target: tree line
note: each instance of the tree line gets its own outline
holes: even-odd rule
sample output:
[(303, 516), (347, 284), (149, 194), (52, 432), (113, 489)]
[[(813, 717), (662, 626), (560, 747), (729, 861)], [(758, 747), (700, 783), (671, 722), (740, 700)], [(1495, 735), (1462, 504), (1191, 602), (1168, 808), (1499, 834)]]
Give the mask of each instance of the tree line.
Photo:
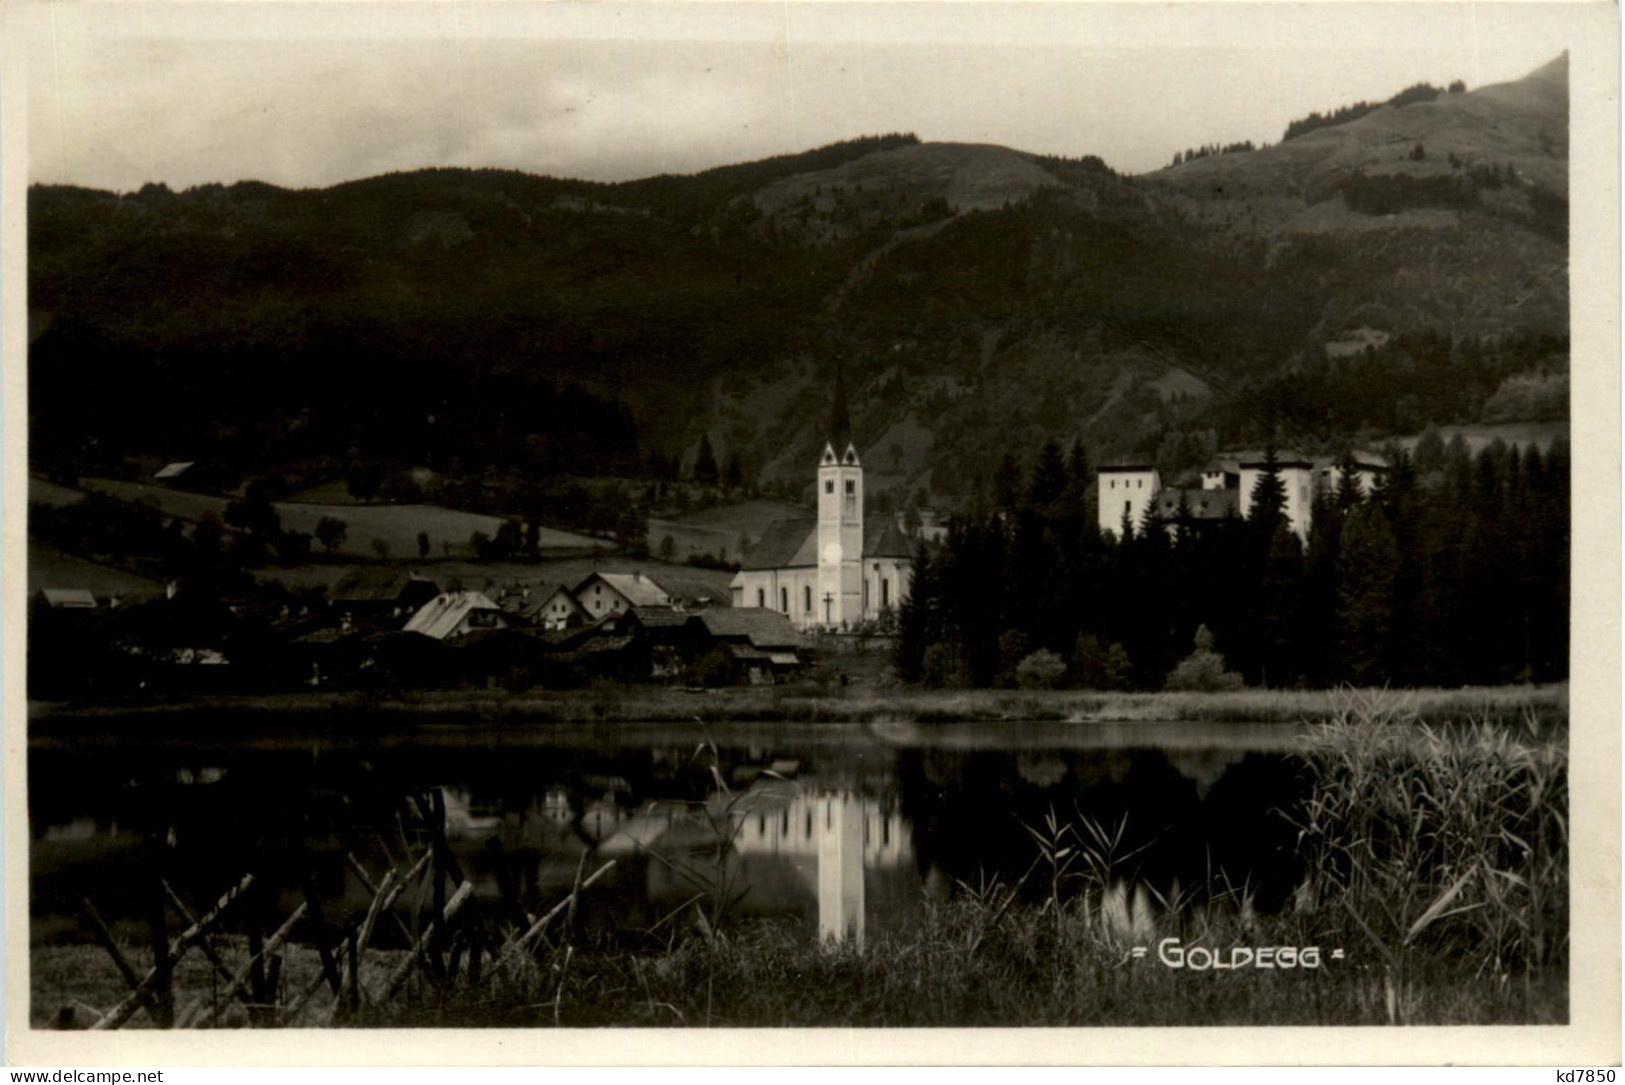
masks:
[[(1446, 91), (1423, 81), (1408, 87), (1385, 101), (1374, 102), (1360, 101), (1323, 114), (1317, 111), (1289, 122), (1282, 138), (1283, 142), (1317, 129), (1351, 122), (1387, 105), (1401, 107), (1415, 103), (1435, 100)], [(1450, 94), (1463, 93), (1466, 89), (1465, 82), (1459, 79), (1451, 82), (1447, 89)]]
[(1090, 458), (1080, 444), (1067, 456), (1051, 441), (1017, 488), (1001, 477), (993, 503), (955, 518), (945, 545), (918, 551), (913, 587), (899, 614), (898, 666), (903, 679), (937, 686), (1068, 685), (1081, 688), (1322, 687), (1337, 684), (1420, 686), (1555, 681), (1568, 676), (1570, 450), (1559, 440), (1547, 452), (1495, 443), (1473, 456), (1459, 435), (1446, 445), (1435, 436), (1412, 453), (1390, 446), (1390, 468), (1367, 495), (1345, 469), (1339, 486), (1317, 490), (1306, 544), (1287, 525), (1284, 482), (1277, 467), (1265, 471), (1244, 516), (1199, 522), (1184, 505), (1168, 520), (1151, 511), (1143, 521), (1103, 534), (1094, 520)]

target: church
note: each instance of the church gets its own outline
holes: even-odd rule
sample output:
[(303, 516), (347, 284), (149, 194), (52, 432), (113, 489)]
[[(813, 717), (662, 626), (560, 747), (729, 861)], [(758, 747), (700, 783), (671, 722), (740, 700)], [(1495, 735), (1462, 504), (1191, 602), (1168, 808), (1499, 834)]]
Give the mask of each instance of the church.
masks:
[(912, 569), (909, 543), (890, 516), (866, 524), (864, 512), (863, 469), (855, 445), (848, 439), (843, 451), (837, 451), (839, 438), (826, 442), (816, 470), (817, 516), (774, 522), (750, 551), (731, 584), (733, 607), (770, 608), (784, 614), (801, 630), (850, 631), (894, 613), (908, 595)]

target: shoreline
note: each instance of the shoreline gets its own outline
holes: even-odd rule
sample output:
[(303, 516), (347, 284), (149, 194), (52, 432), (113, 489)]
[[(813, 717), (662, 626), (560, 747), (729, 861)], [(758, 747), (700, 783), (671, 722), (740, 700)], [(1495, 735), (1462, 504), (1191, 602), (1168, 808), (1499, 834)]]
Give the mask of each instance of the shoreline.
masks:
[(316, 719), (360, 729), (403, 729), (403, 725), (748, 723), (895, 724), (1007, 723), (1094, 724), (1179, 723), (1300, 724), (1332, 721), (1354, 707), (1375, 704), (1402, 718), (1433, 724), (1474, 720), (1517, 724), (1527, 717), (1542, 725), (1568, 721), (1568, 684), (1404, 690), (1246, 690), (1222, 693), (873, 689), (824, 690), (812, 685), (695, 691), (625, 687), (575, 691), (475, 691), (288, 693), (251, 696), (204, 696), (141, 702), (29, 703), (30, 740), (53, 732), (118, 731), (148, 721), (171, 727), (218, 722), (219, 714), (230, 713), (234, 726), (299, 726)]

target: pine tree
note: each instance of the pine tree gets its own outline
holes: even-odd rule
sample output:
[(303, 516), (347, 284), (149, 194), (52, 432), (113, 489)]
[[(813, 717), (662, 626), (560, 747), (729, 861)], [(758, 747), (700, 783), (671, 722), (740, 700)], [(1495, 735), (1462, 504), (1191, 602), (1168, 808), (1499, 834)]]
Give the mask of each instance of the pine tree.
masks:
[(1277, 451), (1272, 443), (1265, 449), (1263, 473), (1258, 477), (1250, 498), (1248, 518), (1257, 536), (1267, 546), (1278, 528), (1286, 523), (1285, 513), (1287, 498), (1285, 483), (1281, 476)]
[(1035, 511), (1042, 513), (1049, 509), (1066, 491), (1069, 479), (1065, 459), (1058, 443), (1051, 439), (1043, 446), (1030, 480), (1028, 491), (1028, 501)]
[(1080, 439), (1074, 441), (1068, 457), (1066, 490), (1064, 496), (1064, 514), (1074, 531), (1093, 520), (1088, 513), (1088, 489), (1091, 482), (1091, 471), (1086, 451)]
[(1193, 541), (1194, 518), (1186, 490), (1182, 488), (1178, 492), (1178, 502), (1175, 510), (1174, 521), (1177, 528), (1177, 541), (1182, 546), (1187, 546)]
[(1013, 454), (1006, 453), (993, 477), (994, 499), (999, 509), (1006, 511), (1014, 509), (1019, 504), (1022, 478), (1022, 472)]
[(1340, 510), (1347, 510), (1360, 503), (1364, 497), (1358, 479), (1358, 464), (1351, 449), (1338, 460), (1338, 480), (1335, 497), (1336, 505)]
[(1345, 527), (1338, 563), (1338, 601), (1339, 659), (1344, 676), (1360, 685), (1380, 685), (1389, 679), (1388, 655), (1392, 642), (1394, 590), (1399, 563), (1399, 551), (1385, 513), (1377, 507), (1367, 505), (1355, 510)]
[(702, 485), (715, 485), (718, 480), (718, 467), (708, 433), (702, 433), (693, 470), (693, 481)]
[(1279, 686), (1290, 685), (1300, 674), (1300, 596), (1303, 580), (1303, 550), (1298, 536), (1288, 528), (1283, 516), (1278, 522), (1266, 555), (1259, 587), (1256, 609), (1260, 658), (1260, 684)]

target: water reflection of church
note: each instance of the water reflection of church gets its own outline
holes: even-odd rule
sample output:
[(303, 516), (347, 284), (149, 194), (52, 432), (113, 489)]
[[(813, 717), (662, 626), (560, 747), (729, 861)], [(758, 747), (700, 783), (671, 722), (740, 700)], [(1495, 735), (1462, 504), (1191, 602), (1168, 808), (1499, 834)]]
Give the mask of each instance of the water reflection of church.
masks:
[[(507, 807), (496, 833), (529, 900), (555, 901), (567, 895), (578, 870), (616, 860), (614, 873), (595, 892), (602, 916), (640, 928), (659, 921), (706, 891), (705, 880), (722, 874), (743, 892), (736, 916), (796, 920), (827, 934), (908, 924), (926, 899), (951, 893), (951, 885), (995, 877), (1013, 885), (1031, 860), (1033, 845), (1026, 826), (1040, 826), (1050, 812), (1124, 831), (1123, 849), (1135, 855), (1132, 876), (1160, 890), (1204, 884), (1218, 870), (1255, 888), (1260, 909), (1279, 904), (1295, 882), (1291, 826), (1276, 811), (1289, 804), (1298, 779), (1286, 758), (1197, 741), (1181, 749), (1047, 747), (1019, 751), (912, 746), (719, 750), (716, 772), (736, 786), (692, 803), (665, 796), (707, 793), (710, 769), (695, 773), (691, 751), (656, 749), (644, 759), (583, 756), (548, 769), (556, 782)], [(768, 767), (797, 765), (779, 779)], [(466, 805), (448, 797), (448, 814)]]
[[(628, 808), (609, 795), (582, 804), (561, 787), (550, 788), (532, 810), (562, 836), (579, 836), (596, 857), (626, 861), (653, 854), (705, 855), (725, 833), (730, 870), (751, 886), (747, 911), (756, 914), (800, 914), (831, 935), (852, 931), (861, 936), (866, 926), (865, 913), (872, 910), (870, 882), (882, 897), (917, 895), (914, 842), (909, 824), (895, 798), (858, 795), (849, 789), (821, 788), (815, 782), (761, 781), (743, 793), (715, 796), (702, 806), (658, 801)], [(648, 890), (652, 901), (691, 895), (696, 886), (678, 872), (686, 864), (648, 863)]]

